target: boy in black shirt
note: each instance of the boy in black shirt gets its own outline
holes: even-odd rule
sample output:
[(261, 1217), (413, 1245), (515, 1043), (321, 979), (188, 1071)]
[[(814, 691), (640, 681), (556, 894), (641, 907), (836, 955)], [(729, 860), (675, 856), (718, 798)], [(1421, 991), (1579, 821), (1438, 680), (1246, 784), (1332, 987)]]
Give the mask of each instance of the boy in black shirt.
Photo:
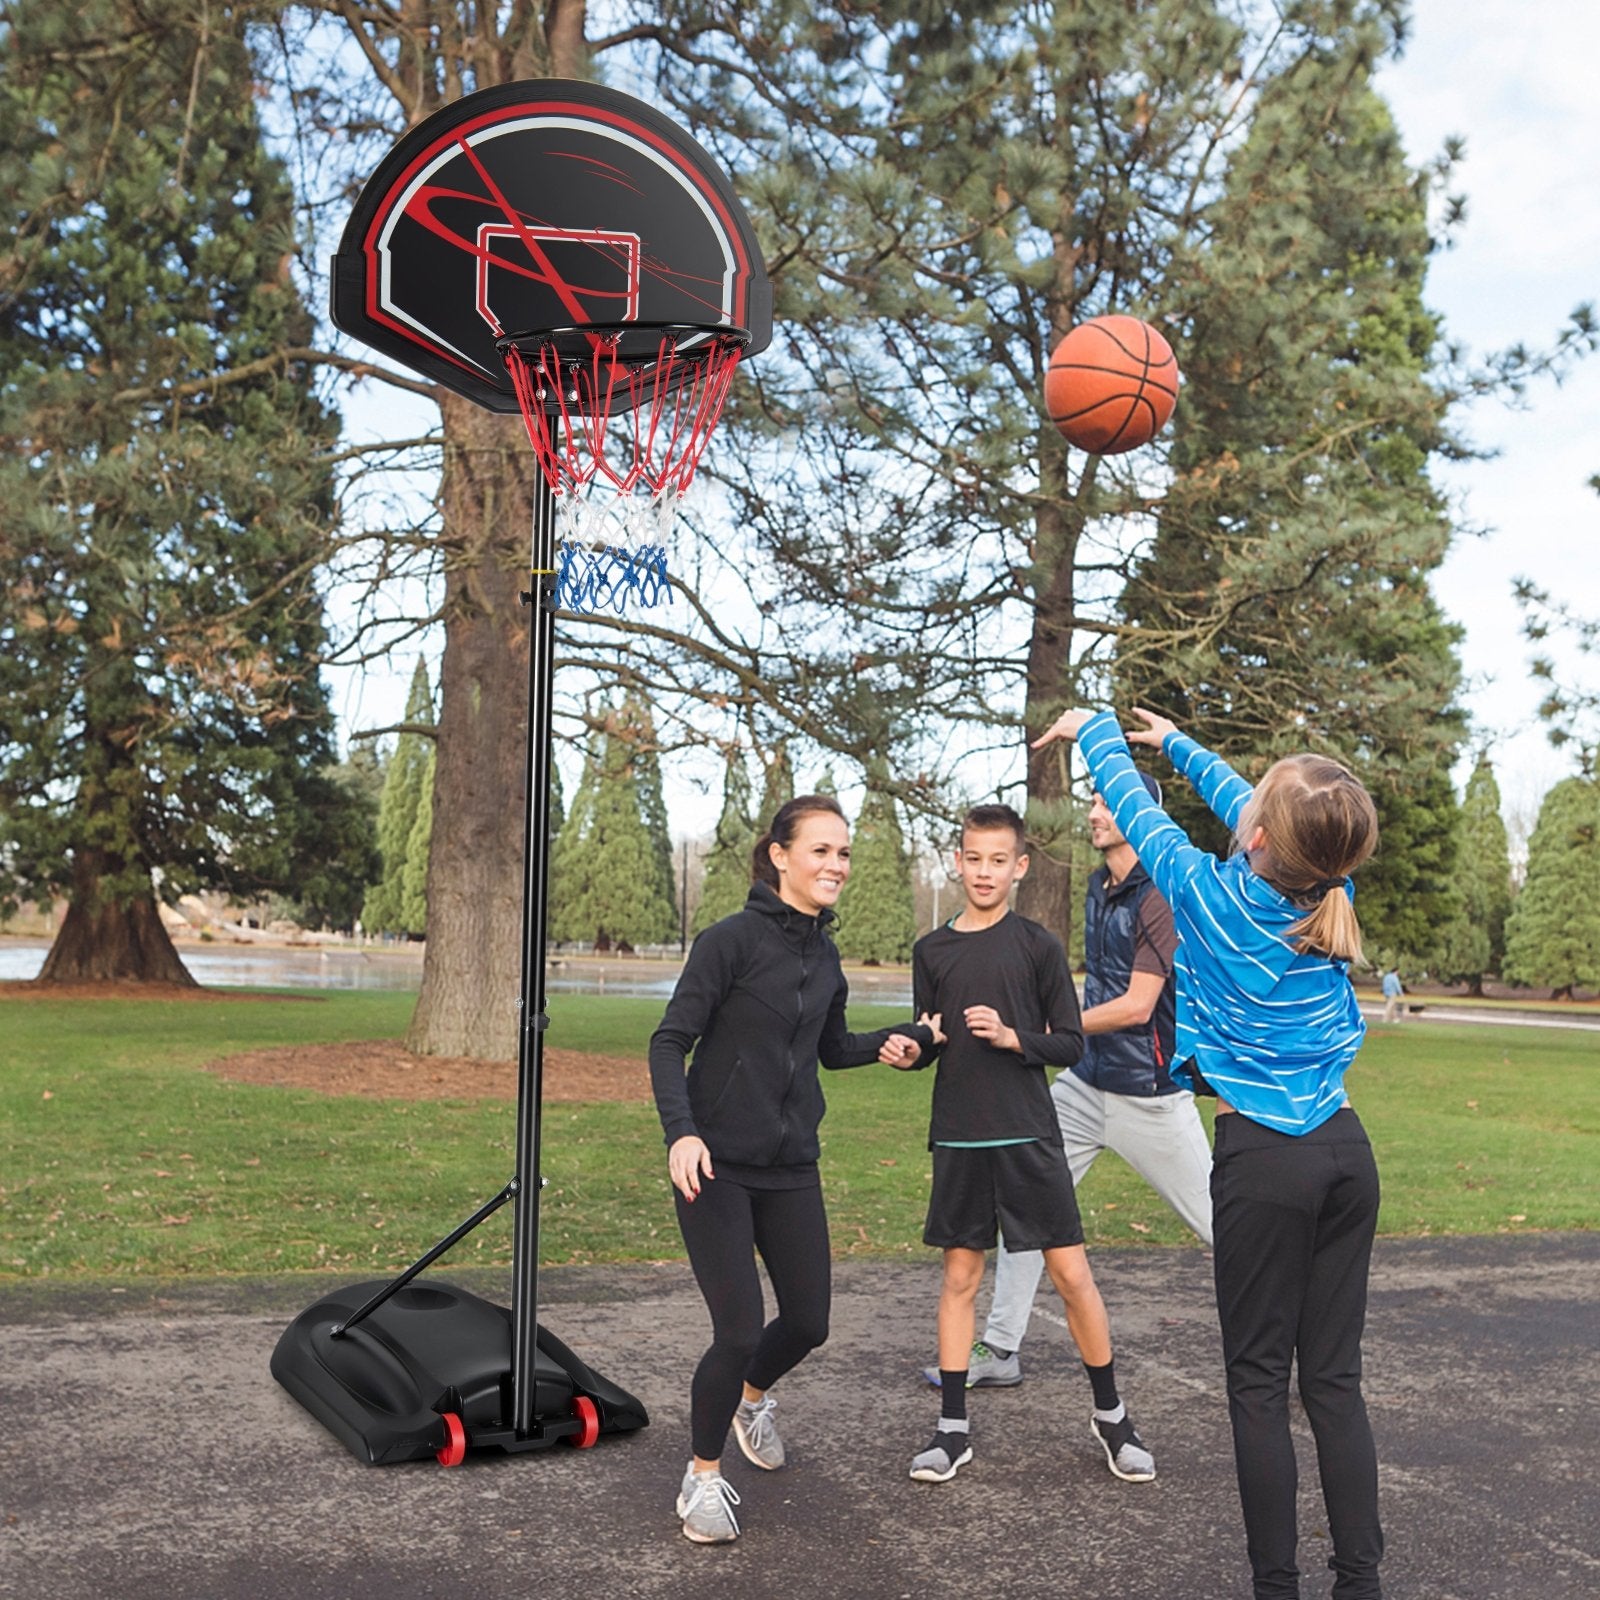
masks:
[[(1094, 1390), (1092, 1428), (1116, 1477), (1147, 1482), (1156, 1471), (1117, 1393), (1108, 1317), (1088, 1264), (1077, 1204), (1046, 1079), (1045, 1066), (1070, 1067), (1084, 1050), (1079, 1007), (1062, 944), (1042, 926), (1008, 910), (1009, 891), (1027, 870), (1023, 823), (1011, 807), (990, 804), (967, 813), (955, 862), (967, 902), (956, 918), (918, 941), (914, 953), (914, 1008), (917, 1015), (942, 1015), (944, 1032), (932, 1107), (933, 1187), (924, 1239), (945, 1253), (938, 1321), (942, 1409), (934, 1441), (911, 1462), (912, 1479), (945, 1482), (973, 1458), (965, 1403), (976, 1294), (999, 1227), (1008, 1250), (1041, 1250)], [(926, 1065), (928, 1060), (907, 1040), (902, 1065)]]

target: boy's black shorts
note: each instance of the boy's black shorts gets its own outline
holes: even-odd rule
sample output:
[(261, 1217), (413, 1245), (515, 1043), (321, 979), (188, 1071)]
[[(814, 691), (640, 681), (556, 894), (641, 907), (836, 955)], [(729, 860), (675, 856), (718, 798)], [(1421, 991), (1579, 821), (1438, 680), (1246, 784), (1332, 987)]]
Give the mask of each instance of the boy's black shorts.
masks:
[(1083, 1228), (1065, 1152), (1062, 1148), (1035, 1140), (1024, 1143), (980, 1148), (933, 1147), (933, 1181), (923, 1242), (933, 1247), (987, 1250), (995, 1246), (999, 1229), (1007, 1251), (1039, 1250), (1084, 1244)]

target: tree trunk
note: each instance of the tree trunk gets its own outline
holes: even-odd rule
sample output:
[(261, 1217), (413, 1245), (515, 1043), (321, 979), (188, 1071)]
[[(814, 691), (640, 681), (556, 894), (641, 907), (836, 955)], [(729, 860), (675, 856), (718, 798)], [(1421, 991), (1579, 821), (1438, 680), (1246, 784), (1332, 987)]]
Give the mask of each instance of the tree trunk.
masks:
[[(1072, 649), (1075, 618), (1075, 561), (1080, 517), (1071, 501), (1064, 446), (1053, 436), (1040, 439), (1042, 503), (1036, 518), (1036, 592), (1027, 668), (1024, 732), (1030, 741), (1044, 731), (1074, 696)], [(1018, 910), (1055, 933), (1070, 951), (1072, 929), (1079, 912), (1073, 874), (1068, 746), (1056, 744), (1028, 753), (1028, 794), (1029, 872), (1018, 888)]]
[(446, 557), (446, 604), (432, 837), (428, 873), (427, 942), (421, 991), (406, 1046), (420, 1054), (511, 1060), (517, 1056), (522, 882), (526, 792), (527, 682), (531, 612), (518, 598), (530, 585), (528, 566), (536, 463), (519, 420), (492, 414), (448, 393), (441, 398), (446, 445), (441, 490)]
[(43, 984), (112, 981), (173, 984), (197, 988), (196, 982), (183, 964), (161, 920), (152, 890), (124, 900), (102, 894), (101, 884), (123, 864), (109, 861), (103, 852), (80, 848), (74, 856), (72, 893), (68, 911), (37, 980)]

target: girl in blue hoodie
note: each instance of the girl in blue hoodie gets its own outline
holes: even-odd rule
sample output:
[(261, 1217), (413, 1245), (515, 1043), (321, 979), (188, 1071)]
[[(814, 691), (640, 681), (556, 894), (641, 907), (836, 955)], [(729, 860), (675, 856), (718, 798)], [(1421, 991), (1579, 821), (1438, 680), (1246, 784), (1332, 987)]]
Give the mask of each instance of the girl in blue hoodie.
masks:
[[(1361, 1391), (1361, 1338), (1380, 1189), (1371, 1147), (1344, 1091), (1344, 1077), (1365, 1032), (1347, 970), (1361, 952), (1349, 874), (1371, 856), (1379, 831), (1372, 799), (1351, 772), (1324, 756), (1299, 755), (1277, 762), (1253, 789), (1228, 764), (1149, 711), (1134, 709), (1147, 726), (1126, 736), (1112, 714), (1069, 710), (1037, 743), (1076, 737), (1097, 789), (1173, 912), (1179, 931), (1175, 1079), (1218, 1100), (1211, 1185), (1215, 1228), (1215, 1276), (1239, 1485), (1256, 1600), (1297, 1600), (1295, 1459), (1287, 1411), (1291, 1366), (1298, 1360), (1300, 1394), (1315, 1437), (1331, 1540), (1335, 1600), (1380, 1600), (1376, 1457)], [(1224, 861), (1196, 848), (1150, 797), (1131, 759), (1127, 740), (1160, 749), (1235, 837), (1237, 851)]]

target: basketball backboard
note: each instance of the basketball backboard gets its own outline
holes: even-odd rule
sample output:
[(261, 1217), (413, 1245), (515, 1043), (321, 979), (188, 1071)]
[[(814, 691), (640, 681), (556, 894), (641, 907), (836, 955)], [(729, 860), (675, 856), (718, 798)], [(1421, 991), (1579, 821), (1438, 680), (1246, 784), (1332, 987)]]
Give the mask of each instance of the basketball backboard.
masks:
[(445, 107), (400, 139), (361, 192), (333, 262), (332, 317), (337, 326), (399, 362), (494, 411), (517, 412), (518, 398), (495, 341), (509, 335), (597, 323), (701, 324), (749, 330), (748, 355), (766, 347), (771, 338), (772, 296), (754, 231), (727, 178), (703, 148), (671, 120), (632, 96), (574, 79), (515, 82), (479, 91)]

